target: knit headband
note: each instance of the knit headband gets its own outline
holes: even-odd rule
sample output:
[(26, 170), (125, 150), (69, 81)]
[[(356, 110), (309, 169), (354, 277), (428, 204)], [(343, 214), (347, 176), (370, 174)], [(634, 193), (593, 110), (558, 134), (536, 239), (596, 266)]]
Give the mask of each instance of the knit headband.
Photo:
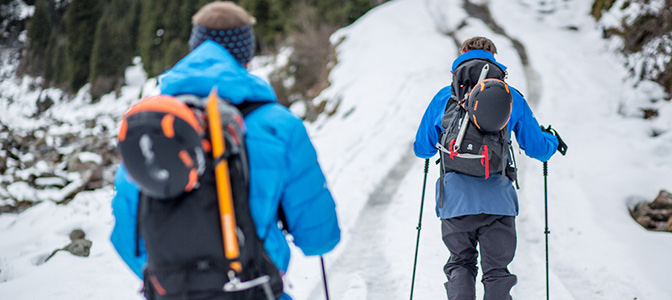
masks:
[(255, 37), (251, 25), (247, 25), (242, 27), (226, 29), (214, 29), (201, 26), (194, 24), (192, 30), (189, 42), (190, 51), (192, 50), (206, 40), (211, 40), (216, 42), (223, 46), (240, 62), (244, 64), (250, 61), (254, 55), (255, 47)]

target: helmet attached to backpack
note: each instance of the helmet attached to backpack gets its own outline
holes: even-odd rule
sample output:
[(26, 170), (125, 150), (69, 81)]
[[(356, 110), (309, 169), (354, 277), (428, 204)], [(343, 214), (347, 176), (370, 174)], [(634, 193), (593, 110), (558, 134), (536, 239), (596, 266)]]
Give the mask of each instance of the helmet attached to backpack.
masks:
[[(455, 172), (488, 179), (490, 174), (502, 173), (502, 183), (506, 182), (505, 177), (515, 180), (515, 167), (510, 165), (510, 132), (507, 126), (512, 110), (512, 96), (510, 88), (503, 80), (506, 76), (506, 72), (498, 65), (489, 60), (476, 58), (463, 61), (454, 70), (453, 82), (451, 86), (451, 97), (447, 102), (441, 122), (443, 130), (436, 147), (441, 151), (442, 174), (449, 172)], [(439, 193), (443, 193), (443, 185)]]
[(475, 85), (469, 95), (468, 106), (468, 110), (471, 120), (478, 129), (487, 133), (494, 133), (503, 129), (507, 124), (511, 114), (512, 108), (512, 96), (508, 85), (501, 80), (495, 79), (485, 79)]
[(188, 192), (194, 189), (198, 182), (198, 177), (204, 171), (203, 140), (204, 132), (194, 112), (184, 103), (171, 96), (165, 95), (160, 95), (143, 99), (128, 110), (124, 115), (118, 137), (118, 147), (124, 164), (130, 175), (140, 187), (141, 191), (151, 196), (164, 199), (178, 196), (184, 192)]

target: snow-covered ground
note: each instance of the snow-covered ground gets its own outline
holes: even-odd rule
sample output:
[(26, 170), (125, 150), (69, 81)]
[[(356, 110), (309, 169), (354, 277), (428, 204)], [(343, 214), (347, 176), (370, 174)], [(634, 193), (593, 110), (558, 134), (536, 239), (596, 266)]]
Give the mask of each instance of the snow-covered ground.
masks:
[[(548, 193), (551, 298), (558, 300), (672, 300), (672, 286), (668, 283), (670, 264), (665, 255), (672, 247), (672, 235), (646, 231), (632, 220), (626, 208), (635, 200), (652, 199), (661, 188), (672, 189), (668, 174), (672, 166), (672, 107), (667, 102), (649, 103), (662, 95), (660, 88), (647, 82), (634, 87), (618, 56), (607, 51), (609, 43), (601, 39), (601, 32), (588, 14), (592, 2), (587, 0), (547, 1), (544, 7), (532, 0), (476, 2), (489, 5), (495, 22), (507, 35), (497, 34), (479, 19), (471, 17), (455, 0), (398, 0), (381, 5), (333, 36), (333, 42), (343, 39), (337, 49), (339, 62), (330, 75), (331, 85), (320, 97), (339, 107), (336, 114), (307, 125), (336, 200), (343, 234), (339, 247), (325, 256), (331, 299), (409, 299), (423, 176), (423, 160), (413, 157), (411, 146), (419, 120), (433, 95), (451, 80), (450, 66), (458, 51), (454, 41), (477, 35), (489, 37), (498, 45), (498, 59), (509, 67), (509, 82), (529, 98), (539, 122), (556, 127), (570, 147), (567, 157), (555, 156), (549, 162)], [(44, 202), (18, 215), (0, 214), (0, 299), (139, 299), (140, 282), (115, 254), (108, 240), (113, 222), (110, 209), (111, 187), (79, 194), (67, 207)], [(515, 299), (534, 300), (545, 298), (544, 194), (541, 163), (525, 158), (523, 153), (516, 155), (521, 168), (520, 215), (517, 219), (518, 251), (510, 269), (520, 280), (512, 292)], [(414, 299), (445, 299), (443, 266), (449, 255), (441, 241), (440, 222), (434, 214), (434, 184), (439, 171), (432, 162), (427, 182)], [(296, 299), (324, 299), (319, 258), (302, 256), (296, 249), (287, 278), (289, 292)], [(93, 243), (90, 258), (80, 258), (60, 251), (45, 264), (44, 260), (54, 249), (66, 246), (71, 229), (82, 228)], [(637, 117), (639, 105), (659, 107), (660, 117), (648, 121)], [(523, 43), (530, 62), (525, 66), (510, 39)], [(653, 130), (662, 134), (652, 137)]]

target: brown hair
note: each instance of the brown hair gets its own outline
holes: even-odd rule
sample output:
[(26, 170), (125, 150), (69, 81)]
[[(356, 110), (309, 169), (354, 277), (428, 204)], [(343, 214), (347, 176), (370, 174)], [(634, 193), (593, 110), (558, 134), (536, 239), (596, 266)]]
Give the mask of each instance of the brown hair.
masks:
[(463, 53), (470, 50), (483, 50), (488, 51), (494, 54), (498, 53), (496, 47), (492, 41), (484, 37), (473, 37), (463, 42), (459, 49), (460, 53)]
[(204, 5), (192, 18), (192, 24), (214, 29), (225, 29), (242, 27), (248, 25), (252, 25), (256, 23), (256, 19), (253, 17), (246, 11), (235, 3), (228, 1), (218, 1)]

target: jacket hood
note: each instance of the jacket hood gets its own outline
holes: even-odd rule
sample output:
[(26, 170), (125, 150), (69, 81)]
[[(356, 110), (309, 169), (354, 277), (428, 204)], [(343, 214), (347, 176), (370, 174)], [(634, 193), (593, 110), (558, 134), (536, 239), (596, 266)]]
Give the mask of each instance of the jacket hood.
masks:
[(500, 63), (495, 60), (494, 56), (491, 52), (483, 50), (471, 50), (466, 52), (461, 55), (453, 62), (451, 70), (454, 74), (456, 68), (463, 62), (472, 59), (480, 58), (489, 60), (498, 66), (503, 70), (501, 71), (506, 71), (507, 67)]
[(222, 46), (208, 39), (182, 59), (173, 67), (159, 76), (160, 93), (174, 96), (190, 94), (202, 97), (208, 96), (213, 87), (217, 87), (219, 98), (230, 100), (233, 104), (239, 104), (244, 101), (253, 102), (276, 102), (276, 96), (271, 86), (264, 80), (248, 72), (246, 68), (239, 62)]

